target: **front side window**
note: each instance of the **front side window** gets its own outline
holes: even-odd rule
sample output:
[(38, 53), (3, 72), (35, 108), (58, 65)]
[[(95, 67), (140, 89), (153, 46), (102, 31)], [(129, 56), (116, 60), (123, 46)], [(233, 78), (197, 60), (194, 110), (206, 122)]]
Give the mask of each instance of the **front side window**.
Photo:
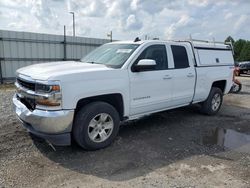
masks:
[(156, 64), (155, 70), (164, 70), (168, 68), (168, 64), (167, 57), (166, 49), (165, 45), (153, 45), (148, 47), (140, 54), (140, 55), (137, 59), (134, 64), (135, 65), (142, 59), (150, 59), (155, 60)]
[(122, 66), (131, 55), (137, 48), (140, 45), (138, 44), (106, 44), (97, 48), (81, 59), (81, 62), (85, 63), (102, 64), (109, 66), (113, 68), (121, 68)]
[(174, 64), (176, 69), (186, 68), (189, 67), (189, 64), (187, 52), (185, 47), (183, 46), (171, 45), (171, 49), (173, 54)]

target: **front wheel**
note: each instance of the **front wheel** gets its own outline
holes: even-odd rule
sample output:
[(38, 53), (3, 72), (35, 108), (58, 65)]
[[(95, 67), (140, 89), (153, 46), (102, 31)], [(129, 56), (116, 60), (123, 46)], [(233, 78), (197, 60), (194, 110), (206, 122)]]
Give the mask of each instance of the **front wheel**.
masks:
[(106, 147), (112, 143), (118, 133), (119, 129), (120, 120), (119, 115), (116, 109), (111, 105), (107, 103), (103, 102), (94, 102), (85, 106), (78, 111), (76, 115), (73, 127), (73, 136), (78, 145), (85, 149), (90, 150), (95, 150), (100, 149)]
[(212, 87), (209, 95), (207, 99), (202, 103), (201, 108), (201, 112), (208, 115), (212, 115), (216, 114), (219, 110), (222, 104), (223, 99), (223, 95), (221, 89), (216, 87)]

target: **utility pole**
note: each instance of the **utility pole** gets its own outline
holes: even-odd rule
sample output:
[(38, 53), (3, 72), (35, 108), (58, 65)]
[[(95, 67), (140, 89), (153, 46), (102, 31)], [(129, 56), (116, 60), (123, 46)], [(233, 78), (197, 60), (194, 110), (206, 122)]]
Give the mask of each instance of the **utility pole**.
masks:
[(72, 14), (73, 18), (73, 35), (75, 38), (75, 16), (74, 12), (70, 12), (68, 13)]
[(73, 38), (72, 53), (72, 57), (71, 55), (72, 59), (75, 59), (75, 15), (73, 11), (72, 11), (68, 13), (72, 14), (73, 18)]
[(112, 42), (112, 31), (109, 31), (111, 32), (107, 34), (107, 37), (110, 37), (110, 42)]

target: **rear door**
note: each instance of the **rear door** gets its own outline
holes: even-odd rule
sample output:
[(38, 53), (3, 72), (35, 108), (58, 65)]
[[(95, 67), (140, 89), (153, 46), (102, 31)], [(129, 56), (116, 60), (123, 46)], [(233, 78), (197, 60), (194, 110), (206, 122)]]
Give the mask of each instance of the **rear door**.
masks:
[(173, 88), (173, 96), (172, 98), (173, 106), (185, 105), (191, 102), (193, 97), (195, 84), (196, 75), (193, 63), (193, 59), (190, 54), (187, 53), (187, 49), (186, 46), (182, 45), (171, 45), (170, 48), (171, 46), (172, 55), (174, 63), (173, 78), (174, 85)]
[(130, 115), (134, 115), (146, 113), (160, 110), (171, 106), (172, 90), (173, 86), (172, 79), (172, 74), (171, 70), (168, 70), (168, 57), (166, 48), (166, 44), (154, 44), (156, 45), (151, 45), (144, 48), (144, 49), (133, 63), (132, 67), (138, 63), (142, 59), (152, 59), (156, 61), (156, 69), (152, 70), (137, 72), (133, 72), (131, 68), (129, 71), (130, 85)]

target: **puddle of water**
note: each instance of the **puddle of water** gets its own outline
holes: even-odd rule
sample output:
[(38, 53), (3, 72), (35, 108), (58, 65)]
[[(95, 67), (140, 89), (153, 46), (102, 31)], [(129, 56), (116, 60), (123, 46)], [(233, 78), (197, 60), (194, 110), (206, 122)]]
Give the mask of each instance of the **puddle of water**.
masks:
[(238, 152), (249, 153), (250, 155), (250, 135), (249, 135), (235, 131), (236, 130), (228, 129), (216, 128), (208, 131), (202, 138), (202, 144), (208, 146), (214, 145), (218, 145), (226, 149), (233, 150)]

